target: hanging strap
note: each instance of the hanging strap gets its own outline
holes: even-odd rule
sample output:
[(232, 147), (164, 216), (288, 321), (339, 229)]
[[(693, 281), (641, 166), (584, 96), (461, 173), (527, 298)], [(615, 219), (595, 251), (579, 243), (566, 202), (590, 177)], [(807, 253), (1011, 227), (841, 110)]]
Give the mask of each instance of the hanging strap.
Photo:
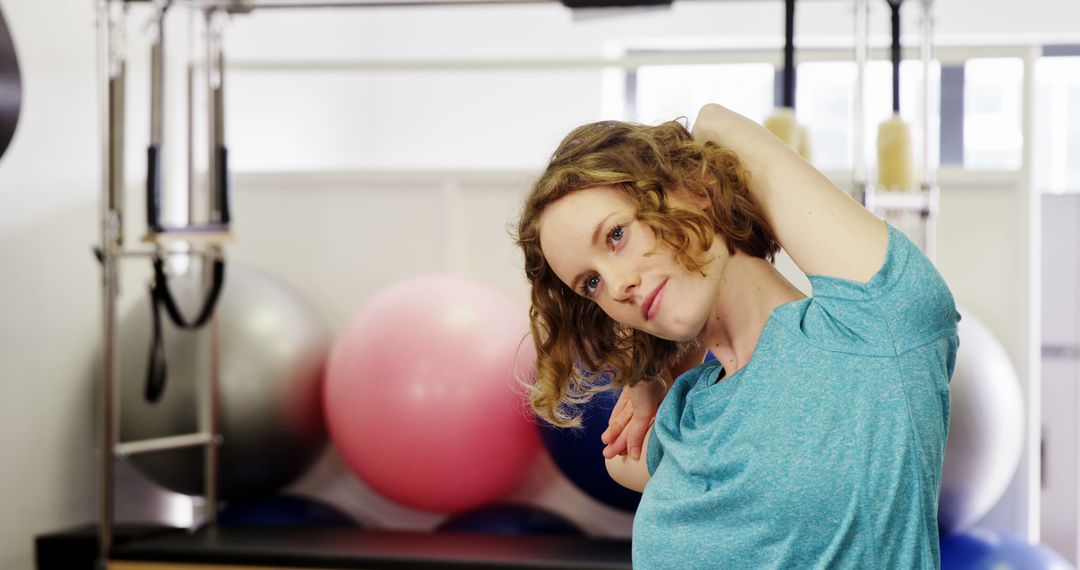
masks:
[(148, 361), (145, 391), (145, 400), (152, 403), (159, 400), (164, 391), (167, 378), (167, 370), (160, 313), (163, 306), (176, 327), (185, 330), (196, 330), (205, 325), (213, 314), (223, 286), (226, 266), (221, 258), (215, 259), (212, 266), (212, 281), (210, 290), (196, 319), (191, 322), (184, 318), (168, 286), (168, 278), (165, 272), (163, 258), (157, 255), (154, 260), (154, 281), (150, 288), (153, 324), (153, 334)]
[(794, 45), (795, 0), (785, 0), (785, 34), (782, 101), (782, 106), (793, 110), (795, 106), (795, 78)]
[(901, 54), (901, 35), (900, 8), (902, 0), (887, 0), (891, 10), (891, 31), (892, 35), (891, 50), (892, 74), (892, 109), (895, 114), (899, 114), (900, 110), (900, 76)]

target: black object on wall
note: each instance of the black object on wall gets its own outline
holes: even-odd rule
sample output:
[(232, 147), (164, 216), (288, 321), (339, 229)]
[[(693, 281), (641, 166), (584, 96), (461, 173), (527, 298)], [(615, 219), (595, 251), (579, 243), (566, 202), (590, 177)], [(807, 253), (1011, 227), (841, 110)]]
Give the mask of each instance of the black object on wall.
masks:
[(0, 12), (0, 158), (5, 152), (14, 134), (19, 115), (21, 103), (21, 82), (14, 44), (2, 12)]

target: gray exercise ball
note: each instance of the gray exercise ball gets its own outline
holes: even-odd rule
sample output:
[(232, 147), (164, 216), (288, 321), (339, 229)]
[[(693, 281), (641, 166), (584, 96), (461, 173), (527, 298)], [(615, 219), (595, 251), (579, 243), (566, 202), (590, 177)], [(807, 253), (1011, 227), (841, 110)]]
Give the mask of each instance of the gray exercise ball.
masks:
[[(326, 445), (327, 437), (321, 402), (324, 362), (332, 337), (314, 308), (282, 284), (257, 271), (233, 263), (226, 266), (225, 284), (217, 308), (220, 341), (219, 424), (223, 440), (220, 447), (219, 497), (223, 499), (249, 498), (270, 494), (298, 478), (312, 465)], [(199, 398), (210, 369), (210, 329), (187, 332), (174, 327), (162, 307), (161, 315), (167, 375), (164, 391), (155, 403), (146, 400), (147, 365), (154, 331), (149, 292), (120, 321), (120, 432), (121, 442), (197, 432), (198, 428)], [(132, 455), (131, 462), (149, 478), (171, 490), (188, 495), (203, 495), (204, 452), (202, 446)], [(170, 286), (187, 319), (194, 319), (202, 299), (202, 274), (196, 270), (170, 278)]]

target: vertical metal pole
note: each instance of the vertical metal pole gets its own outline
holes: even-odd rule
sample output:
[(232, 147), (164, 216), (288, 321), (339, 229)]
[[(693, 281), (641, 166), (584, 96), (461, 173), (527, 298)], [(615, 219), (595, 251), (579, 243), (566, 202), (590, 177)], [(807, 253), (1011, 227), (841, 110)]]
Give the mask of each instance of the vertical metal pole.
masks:
[[(224, 165), (218, 165), (218, 150), (224, 143), (224, 131), (222, 118), (223, 104), (222, 90), (224, 68), (222, 64), (221, 33), (218, 24), (219, 11), (211, 9), (206, 11), (208, 110), (208, 125), (207, 142), (209, 162), (207, 177), (209, 191), (209, 221), (217, 224), (221, 219), (219, 194), (225, 190), (218, 184), (218, 169)], [(205, 447), (204, 468), (206, 499), (204, 510), (206, 522), (212, 525), (216, 523), (218, 507), (219, 463), (219, 434), (220, 330), (217, 310), (209, 321), (210, 351), (210, 367), (203, 413), (206, 423), (205, 427), (212, 435), (212, 442)], [(209, 254), (215, 259), (223, 256), (220, 247), (211, 248)]]
[(218, 31), (215, 24), (216, 18), (216, 10), (208, 8), (205, 12), (205, 61), (207, 88), (207, 99), (206, 103), (207, 115), (207, 174), (208, 202), (211, 216), (208, 222), (215, 223), (214, 212), (218, 193), (216, 173), (217, 169), (217, 158), (216, 149), (219, 143), (217, 139), (217, 130), (215, 122), (217, 99), (217, 87), (220, 80), (220, 71), (217, 67), (218, 53)]
[(924, 252), (931, 261), (936, 258), (936, 223), (939, 207), (939, 188), (935, 177), (936, 165), (931, 163), (931, 112), (932, 92), (930, 67), (933, 59), (933, 38), (932, 34), (933, 18), (933, 0), (921, 0), (920, 46), (920, 57), (922, 65), (923, 79), (922, 104), (922, 142), (921, 187), (926, 196), (927, 203), (923, 215), (924, 221)]
[(215, 158), (215, 168), (213, 172), (214, 185), (211, 206), (211, 223), (228, 225), (230, 216), (228, 209), (228, 167), (226, 151), (224, 116), (224, 94), (225, 74), (223, 40), (224, 22), (228, 15), (225, 11), (219, 10), (214, 12), (213, 44), (215, 49), (212, 55), (213, 81), (210, 86), (213, 100), (210, 119), (213, 135), (211, 151)]
[(1035, 173), (1036, 107), (1037, 87), (1035, 69), (1042, 52), (1039, 48), (1032, 46), (1027, 49), (1023, 59), (1024, 70), (1022, 99), (1023, 151), (1021, 173), (1023, 177), (1020, 212), (1027, 211), (1022, 224), (1026, 233), (1027, 253), (1025, 289), (1027, 293), (1027, 306), (1019, 308), (1019, 313), (1026, 317), (1027, 360), (1027, 427), (1025, 448), (1018, 471), (1023, 471), (1025, 486), (1023, 512), (1026, 519), (1023, 531), (1028, 541), (1036, 544), (1041, 541), (1042, 455), (1042, 290), (1042, 197), (1036, 184)]
[(193, 11), (188, 10), (188, 33), (186, 71), (187, 109), (186, 115), (187, 123), (187, 204), (186, 225), (191, 225), (193, 221), (193, 214), (195, 210), (195, 203), (194, 199), (196, 184), (196, 175), (194, 159), (195, 149), (195, 132), (194, 123), (195, 71), (196, 67), (194, 46), (195, 20)]
[(150, 67), (151, 74), (150, 97), (150, 133), (148, 154), (147, 207), (147, 223), (150, 231), (159, 231), (164, 224), (162, 219), (163, 201), (163, 183), (162, 168), (165, 161), (162, 156), (163, 149), (163, 135), (165, 87), (164, 81), (165, 67), (165, 12), (168, 4), (158, 0), (154, 35), (151, 46)]
[(118, 383), (116, 333), (118, 282), (118, 250), (123, 244), (122, 224), (123, 214), (124, 49), (123, 30), (126, 18), (114, 23), (113, 0), (97, 0), (99, 128), (102, 156), (100, 221), (101, 225), (102, 305), (103, 346), (101, 391), (99, 395), (98, 504), (99, 520), (98, 567), (105, 568), (113, 543), (113, 461), (117, 430), (115, 401)]
[[(208, 324), (210, 348), (209, 374), (207, 378), (206, 397), (203, 401), (203, 415), (205, 419), (204, 429), (211, 434), (211, 442), (204, 446), (204, 477), (205, 499), (204, 507), (205, 523), (215, 525), (217, 521), (218, 503), (220, 434), (218, 418), (219, 410), (218, 391), (220, 383), (220, 331), (218, 313), (216, 309)], [(222, 255), (220, 247), (212, 247), (203, 266), (210, 267), (209, 259)]]
[(162, 144), (164, 97), (164, 69), (165, 65), (164, 58), (165, 29), (164, 12), (160, 12), (157, 17), (155, 37), (151, 46), (151, 78), (150, 101), (151, 108), (150, 133), (150, 144), (157, 146)]
[(855, 0), (855, 18), (854, 35), (856, 74), (853, 104), (853, 145), (853, 192), (856, 199), (861, 201), (866, 208), (873, 211), (873, 190), (869, 182), (865, 158), (865, 69), (868, 57), (868, 25), (869, 19), (868, 0)]
[[(106, 144), (108, 149), (108, 168), (106, 173), (109, 190), (108, 211), (115, 213), (113, 243), (118, 247), (122, 246), (124, 239), (122, 222), (125, 208), (124, 155), (124, 140), (126, 97), (126, 3), (121, 8), (120, 16), (113, 16), (111, 7), (109, 17), (118, 21), (110, 20), (108, 25), (107, 68), (108, 91), (106, 95), (108, 100)], [(105, 3), (110, 6), (115, 3), (110, 0)]]

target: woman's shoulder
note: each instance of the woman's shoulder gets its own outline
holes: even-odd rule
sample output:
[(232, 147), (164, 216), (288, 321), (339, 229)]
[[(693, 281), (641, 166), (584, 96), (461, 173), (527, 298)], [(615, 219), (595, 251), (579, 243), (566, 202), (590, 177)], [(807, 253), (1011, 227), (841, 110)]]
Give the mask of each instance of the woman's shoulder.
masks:
[(951, 291), (944, 279), (931, 262), (905, 234), (889, 224), (889, 242), (886, 256), (879, 270), (865, 283), (840, 278), (816, 275), (808, 275), (814, 294), (786, 321), (792, 328), (811, 341), (833, 349), (840, 347), (876, 354), (895, 354), (938, 337), (944, 331), (954, 330), (959, 317)]

